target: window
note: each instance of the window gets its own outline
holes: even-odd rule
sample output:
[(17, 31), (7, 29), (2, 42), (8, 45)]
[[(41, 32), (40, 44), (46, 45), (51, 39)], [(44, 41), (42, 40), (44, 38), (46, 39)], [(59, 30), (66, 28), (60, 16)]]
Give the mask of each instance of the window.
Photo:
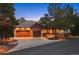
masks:
[(52, 30), (50, 28), (50, 33), (52, 33)]
[(47, 33), (47, 30), (45, 29), (42, 31), (45, 33)]

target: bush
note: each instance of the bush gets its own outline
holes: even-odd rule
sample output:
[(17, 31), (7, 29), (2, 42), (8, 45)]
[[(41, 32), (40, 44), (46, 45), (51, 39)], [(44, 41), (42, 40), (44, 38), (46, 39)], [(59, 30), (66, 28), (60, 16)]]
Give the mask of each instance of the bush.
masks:
[(79, 36), (79, 25), (76, 25), (72, 30), (71, 28), (71, 33), (72, 35), (76, 35)]

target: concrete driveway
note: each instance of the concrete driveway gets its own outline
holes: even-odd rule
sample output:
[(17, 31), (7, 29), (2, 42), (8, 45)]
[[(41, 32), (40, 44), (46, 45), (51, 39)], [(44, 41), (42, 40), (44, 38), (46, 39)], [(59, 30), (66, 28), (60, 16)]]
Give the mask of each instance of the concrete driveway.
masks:
[(18, 38), (18, 45), (12, 49), (6, 52), (7, 53), (16, 51), (25, 49), (33, 47), (42, 45), (54, 42), (57, 42), (61, 40), (51, 40), (40, 38), (33, 38), (31, 39), (27, 40), (29, 39), (24, 40), (26, 39), (22, 40), (21, 39), (19, 40)]
[(79, 55), (79, 39), (66, 39), (66, 40), (62, 42), (63, 41), (59, 42), (51, 43), (47, 44), (34, 47), (26, 49), (25, 49), (19, 51), (8, 53), (6, 54), (9, 55)]

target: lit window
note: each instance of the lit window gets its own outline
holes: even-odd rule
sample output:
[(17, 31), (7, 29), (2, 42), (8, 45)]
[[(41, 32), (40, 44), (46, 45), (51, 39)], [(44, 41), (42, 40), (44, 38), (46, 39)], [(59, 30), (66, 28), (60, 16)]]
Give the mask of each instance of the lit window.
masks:
[(45, 33), (47, 33), (47, 30), (45, 29), (42, 31)]
[(50, 28), (50, 33), (52, 33), (52, 30)]
[(59, 29), (56, 30), (58, 34), (60, 31)]
[(26, 28), (21, 28), (21, 30), (24, 30)]
[(26, 28), (26, 30), (30, 30), (30, 28)]
[(42, 32), (44, 33), (47, 33), (47, 30), (45, 29), (44, 28)]
[(61, 33), (65, 32), (63, 31), (65, 30), (61, 30)]
[(16, 30), (20, 30), (20, 28), (16, 28)]

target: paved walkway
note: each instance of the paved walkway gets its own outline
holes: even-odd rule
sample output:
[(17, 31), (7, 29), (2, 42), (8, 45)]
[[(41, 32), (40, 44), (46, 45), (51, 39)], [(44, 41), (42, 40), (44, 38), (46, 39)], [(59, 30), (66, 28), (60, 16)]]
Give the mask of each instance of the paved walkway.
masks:
[(46, 44), (54, 42), (57, 42), (61, 40), (49, 40), (41, 38), (35, 38), (31, 39), (27, 40), (28, 39), (24, 40), (18, 40), (18, 45), (12, 49), (6, 52), (7, 53), (16, 51), (24, 49), (33, 47)]

